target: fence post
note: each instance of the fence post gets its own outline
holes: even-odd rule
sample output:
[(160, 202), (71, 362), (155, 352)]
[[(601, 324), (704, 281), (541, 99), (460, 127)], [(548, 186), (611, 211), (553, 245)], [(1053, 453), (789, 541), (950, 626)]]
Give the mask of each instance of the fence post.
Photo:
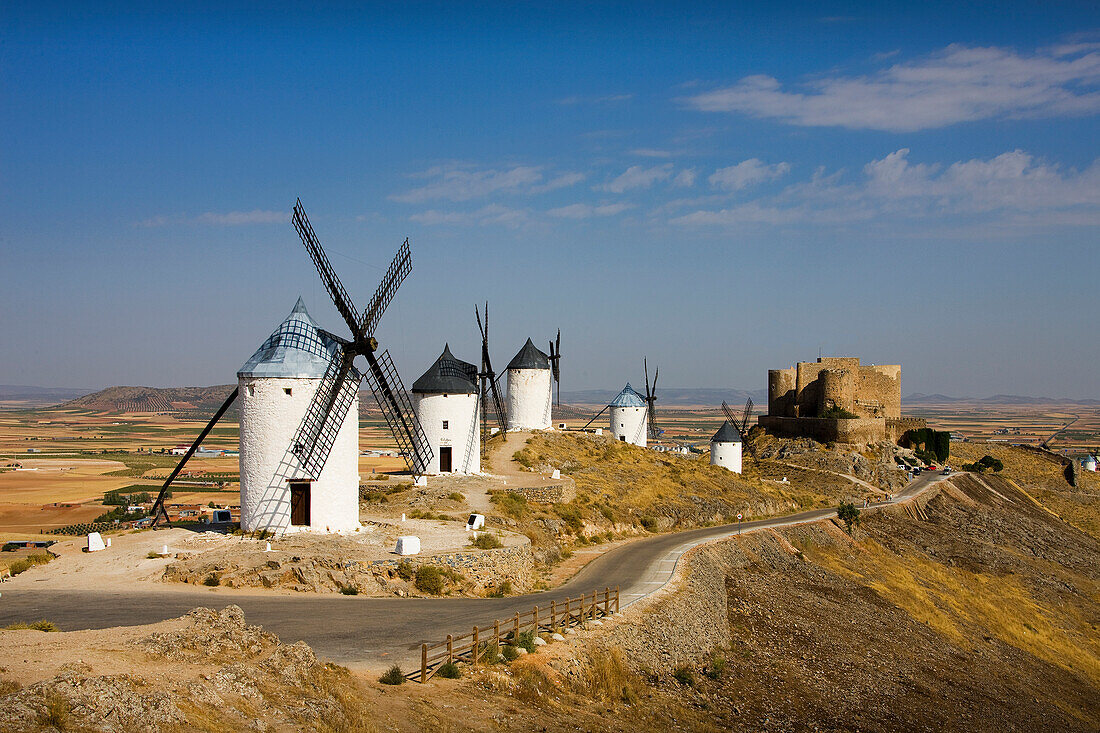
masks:
[(537, 605), (533, 608), (534, 630), (534, 634), (537, 636), (539, 632), (539, 609)]
[(472, 651), (472, 665), (476, 670), (479, 656), (479, 631), (476, 625), (473, 627), (472, 642), (473, 646)]
[(447, 639), (447, 650), (448, 656), (447, 660), (449, 664), (454, 662), (453, 647), (453, 635), (448, 634)]
[(618, 613), (620, 612), (620, 591), (619, 586), (616, 586), (615, 593), (615, 612)]
[(556, 602), (552, 600), (551, 603), (551, 617), (550, 626), (552, 630), (556, 625), (557, 614), (556, 613)]
[(420, 681), (422, 684), (427, 682), (427, 644), (422, 644), (421, 673), (421, 677)]
[(494, 644), (499, 653), (500, 645), (500, 641), (499, 620), (494, 620)]
[(518, 611), (514, 617), (513, 638), (513, 642), (518, 644), (518, 637), (520, 632), (519, 621), (519, 616)]
[(604, 600), (604, 616), (609, 615), (610, 601), (610, 589), (607, 587), (605, 587)]

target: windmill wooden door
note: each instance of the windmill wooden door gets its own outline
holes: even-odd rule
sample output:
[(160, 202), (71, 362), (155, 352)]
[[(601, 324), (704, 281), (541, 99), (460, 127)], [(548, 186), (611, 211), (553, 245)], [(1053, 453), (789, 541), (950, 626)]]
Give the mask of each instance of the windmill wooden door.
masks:
[(291, 502), (291, 526), (308, 526), (310, 523), (310, 482), (291, 482), (290, 486)]
[(452, 472), (452, 447), (446, 446), (448, 447), (441, 447), (439, 459), (440, 465), (439, 469), (441, 473)]

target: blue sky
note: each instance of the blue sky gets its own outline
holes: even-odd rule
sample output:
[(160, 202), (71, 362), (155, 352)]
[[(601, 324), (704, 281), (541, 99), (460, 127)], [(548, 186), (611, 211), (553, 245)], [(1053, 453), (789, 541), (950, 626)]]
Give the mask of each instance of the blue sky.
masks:
[(642, 355), (658, 363), (667, 386), (763, 388), (767, 370), (830, 353), (903, 365), (903, 390), (981, 396), (1000, 392), (1073, 397), (1100, 396), (1096, 259), (1100, 243), (1100, 13), (1094, 3), (874, 4), (818, 2), (763, 9), (720, 4), (685, 10), (672, 3), (474, 5), (420, 3), (253, 9), (197, 4), (178, 11), (7, 2), (0, 11), (0, 249), (6, 277), (0, 293), (0, 383), (95, 387), (117, 384), (178, 385), (226, 383), (302, 294), (318, 322), (337, 331), (339, 321), (288, 219), (299, 195), (345, 284), (362, 308), (401, 241), (409, 236), (415, 265), (378, 333), (410, 383), (449, 341), (458, 356), (474, 361), (479, 350), (473, 303), (491, 301), (493, 356), (502, 367), (530, 335), (540, 344), (563, 329), (563, 389), (610, 388), (641, 379)]

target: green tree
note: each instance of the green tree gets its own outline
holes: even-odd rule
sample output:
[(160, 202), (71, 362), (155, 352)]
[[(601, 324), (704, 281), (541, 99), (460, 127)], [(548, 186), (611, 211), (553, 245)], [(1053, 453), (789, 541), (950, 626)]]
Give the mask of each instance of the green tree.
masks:
[(859, 524), (860, 520), (860, 510), (851, 502), (841, 502), (838, 508), (837, 513), (838, 518), (845, 523), (847, 532), (851, 534), (853, 526)]

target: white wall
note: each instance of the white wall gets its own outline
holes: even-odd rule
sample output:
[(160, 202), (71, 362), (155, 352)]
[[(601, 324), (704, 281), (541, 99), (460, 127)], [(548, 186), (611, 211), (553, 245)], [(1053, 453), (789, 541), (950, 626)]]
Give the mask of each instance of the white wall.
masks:
[[(239, 378), (240, 432), (240, 452), (241, 524), (244, 531), (270, 530), (279, 533), (298, 531), (302, 528), (290, 527), (290, 494), (287, 478), (309, 478), (290, 450), (292, 441), (320, 383), (319, 379), (279, 378)], [(359, 527), (358, 420), (358, 395), (344, 419), (321, 475), (310, 486), (310, 531), (353, 531)]]
[(509, 430), (542, 430), (551, 428), (551, 369), (508, 369), (507, 374), (507, 421)]
[(710, 464), (724, 467), (735, 473), (742, 474), (742, 443), (738, 442), (711, 442), (711, 451)]
[(643, 447), (647, 446), (647, 420), (648, 412), (646, 407), (618, 407), (612, 406), (610, 410), (610, 429), (614, 439), (619, 440), (625, 437), (625, 441)]
[[(452, 447), (452, 473), (480, 473), (480, 412), (477, 394), (429, 394), (413, 393), (414, 409), (434, 454), (426, 469), (426, 474), (439, 474), (439, 447), (446, 446)], [(444, 420), (448, 423), (447, 429), (443, 429)]]

